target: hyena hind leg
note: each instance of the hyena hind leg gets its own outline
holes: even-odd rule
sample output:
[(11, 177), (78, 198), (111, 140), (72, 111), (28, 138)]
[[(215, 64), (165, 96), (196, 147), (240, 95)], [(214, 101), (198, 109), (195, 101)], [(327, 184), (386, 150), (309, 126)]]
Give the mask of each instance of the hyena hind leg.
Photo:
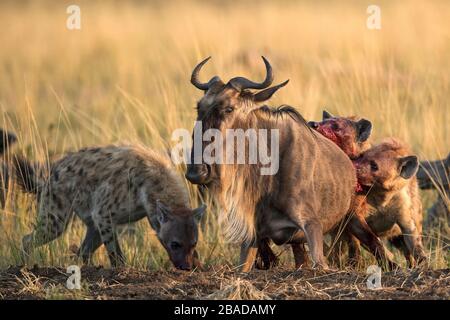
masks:
[(91, 262), (92, 256), (97, 249), (103, 244), (100, 233), (94, 225), (88, 225), (87, 229), (86, 234), (79, 250), (78, 256), (82, 258), (84, 264), (88, 264)]
[(22, 242), (24, 252), (28, 254), (35, 248), (41, 246), (50, 242), (61, 236), (66, 229), (70, 219), (70, 215), (56, 214), (47, 212), (42, 214), (40, 213), (38, 217), (38, 221), (36, 226), (33, 232), (23, 237)]

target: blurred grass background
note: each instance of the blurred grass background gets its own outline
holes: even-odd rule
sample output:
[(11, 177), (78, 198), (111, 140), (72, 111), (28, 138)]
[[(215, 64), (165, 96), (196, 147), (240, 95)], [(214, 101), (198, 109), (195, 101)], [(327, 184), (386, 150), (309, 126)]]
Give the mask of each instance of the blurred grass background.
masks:
[[(100, 145), (122, 141), (139, 142), (163, 151), (175, 143), (170, 141), (171, 132), (177, 128), (191, 129), (196, 115), (194, 107), (202, 93), (189, 84), (190, 74), (195, 64), (210, 54), (213, 58), (201, 75), (206, 80), (217, 73), (225, 80), (236, 75), (244, 75), (257, 80), (263, 77), (264, 69), (260, 56), (265, 55), (274, 67), (276, 83), (289, 78), (291, 82), (273, 98), (271, 105), (288, 104), (295, 106), (308, 119), (320, 119), (322, 109), (341, 115), (358, 115), (372, 120), (374, 142), (386, 136), (395, 136), (407, 141), (421, 159), (444, 158), (450, 150), (450, 2), (444, 1), (381, 1), (382, 30), (367, 30), (366, 25), (368, 2), (358, 1), (75, 1), (1, 1), (0, 7), (0, 103), (2, 126), (18, 134), (19, 142), (11, 152), (23, 152), (32, 159), (42, 161), (83, 146)], [(0, 267), (25, 263), (20, 255), (21, 237), (30, 231), (36, 217), (30, 197), (11, 194), (6, 208), (0, 214)], [(171, 265), (146, 221), (141, 221), (131, 235), (123, 237), (122, 244), (130, 265), (139, 268), (166, 268)], [(213, 212), (209, 212), (199, 250), (207, 265), (237, 264), (238, 246), (223, 243)], [(36, 250), (27, 264), (68, 265), (75, 261), (67, 247), (81, 241), (85, 229), (78, 220), (60, 240)], [(442, 248), (439, 232), (425, 240), (433, 267), (449, 267), (448, 250)], [(75, 3), (81, 7), (81, 30), (68, 30), (66, 7)], [(422, 192), (425, 209), (431, 205), (436, 196), (433, 192)], [(108, 265), (103, 248), (96, 256), (96, 263)], [(196, 189), (187, 184), (195, 200)]]

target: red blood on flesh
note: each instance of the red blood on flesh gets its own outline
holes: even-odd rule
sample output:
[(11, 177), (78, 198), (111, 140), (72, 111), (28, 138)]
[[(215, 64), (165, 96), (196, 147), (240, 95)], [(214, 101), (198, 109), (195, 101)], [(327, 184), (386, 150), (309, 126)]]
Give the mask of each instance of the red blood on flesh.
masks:
[(326, 126), (319, 126), (317, 129), (317, 131), (327, 138), (332, 141), (339, 146), (340, 146), (340, 142), (338, 138), (332, 129)]

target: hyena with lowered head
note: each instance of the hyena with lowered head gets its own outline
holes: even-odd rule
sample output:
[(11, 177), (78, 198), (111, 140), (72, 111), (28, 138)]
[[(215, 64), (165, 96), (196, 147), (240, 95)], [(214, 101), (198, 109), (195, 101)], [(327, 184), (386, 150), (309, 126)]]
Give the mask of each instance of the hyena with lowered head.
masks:
[(38, 220), (34, 231), (22, 239), (25, 252), (29, 252), (33, 247), (45, 244), (57, 238), (64, 232), (74, 213), (87, 225), (87, 231), (78, 253), (86, 264), (93, 254), (101, 245), (105, 244), (111, 264), (115, 266), (121, 265), (125, 262), (117, 237), (116, 227), (147, 217), (159, 240), (166, 250), (176, 268), (187, 270), (200, 266), (195, 249), (198, 237), (198, 229), (197, 224), (205, 211), (205, 206), (190, 210), (188, 193), (181, 178), (172, 167), (169, 159), (151, 150), (138, 146), (106, 146), (108, 147), (88, 148), (72, 153), (51, 164), (47, 174), (43, 167), (32, 164), (23, 159), (17, 159), (15, 163), (16, 179), (24, 191), (37, 194)]

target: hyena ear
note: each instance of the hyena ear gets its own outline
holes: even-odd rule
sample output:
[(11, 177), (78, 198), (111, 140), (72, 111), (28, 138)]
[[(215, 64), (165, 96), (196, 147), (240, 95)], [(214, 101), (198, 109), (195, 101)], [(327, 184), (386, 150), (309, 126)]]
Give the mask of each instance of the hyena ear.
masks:
[(414, 176), (417, 172), (419, 164), (418, 159), (416, 156), (408, 156), (399, 159), (399, 166), (400, 176), (405, 179), (409, 179)]
[(368, 120), (364, 119), (360, 119), (356, 124), (357, 132), (358, 136), (357, 138), (358, 142), (364, 142), (370, 137), (372, 129), (372, 123)]
[(335, 117), (332, 114), (325, 110), (323, 110), (322, 116), (322, 120), (326, 120)]
[(207, 207), (205, 204), (201, 204), (203, 205), (193, 210), (193, 215), (196, 222), (197, 223), (199, 223), (201, 220), (206, 211)]
[(275, 92), (286, 85), (289, 81), (290, 80), (286, 80), (286, 81), (282, 83), (272, 87), (268, 88), (257, 93), (253, 96), (253, 101), (256, 102), (263, 102), (269, 100)]
[(157, 219), (160, 224), (164, 224), (165, 223), (171, 219), (171, 209), (166, 206), (159, 200), (157, 200), (156, 203), (156, 215)]

